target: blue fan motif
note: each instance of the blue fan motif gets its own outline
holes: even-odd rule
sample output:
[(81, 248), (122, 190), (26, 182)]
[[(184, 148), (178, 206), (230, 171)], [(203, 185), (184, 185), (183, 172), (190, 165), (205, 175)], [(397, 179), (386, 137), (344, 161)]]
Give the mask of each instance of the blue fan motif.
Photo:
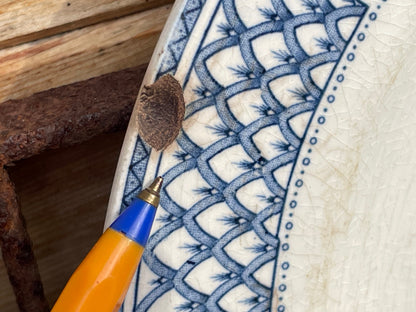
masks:
[[(158, 299), (173, 291), (183, 302), (173, 307), (177, 311), (228, 311), (224, 298), (236, 291), (244, 296), (235, 301), (246, 311), (267, 311), (271, 310), (273, 268), (266, 278), (258, 278), (258, 273), (268, 265), (272, 268), (278, 259), (280, 218), (286, 199), (288, 183), (308, 126), (309, 119), (316, 109), (335, 69), (367, 9), (365, 4), (356, 0), (280, 0), (258, 1), (259, 5), (249, 14), (241, 14), (241, 0), (218, 0), (215, 9), (182, 83), (184, 89), (192, 88), (193, 98), (187, 105), (185, 119), (189, 119), (210, 108), (216, 109), (216, 122), (206, 127), (206, 133), (215, 139), (211, 142), (202, 144), (184, 129), (177, 141), (181, 151), (175, 153), (176, 164), (164, 171), (164, 187), (162, 191), (158, 228), (150, 238), (143, 259), (145, 268), (153, 277), (149, 283), (150, 290), (134, 302), (134, 311), (148, 311)], [(184, 50), (189, 42), (202, 11), (210, 1), (188, 0), (185, 5), (161, 60), (158, 77), (166, 73), (176, 74)], [(129, 170), (121, 210), (129, 203), (141, 187), (149, 158), (150, 148), (138, 138)], [(156, 249), (178, 231), (185, 231), (190, 239), (176, 250), (187, 259), (175, 267), (170, 265), (160, 257)], [(187, 207), (182, 206), (179, 199), (169, 192), (169, 186), (185, 175), (193, 173), (205, 184), (192, 189), (197, 199)], [(190, 275), (208, 260), (215, 261), (217, 269), (209, 278), (216, 286), (208, 291), (199, 290), (186, 280)], [(217, 172), (214, 164), (217, 156), (238, 148), (245, 156), (229, 163), (235, 168), (233, 178), (227, 179), (222, 172)], [(222, 216), (216, 219), (221, 236), (208, 230), (199, 216), (220, 205), (227, 208)], [(253, 195), (258, 203), (256, 211), (239, 194), (252, 183), (264, 183), (266, 191)], [(247, 255), (244, 260), (230, 253), (229, 246), (247, 236), (253, 237), (251, 245), (242, 247)], [(246, 106), (253, 116), (250, 120), (242, 120), (231, 101), (246, 98), (254, 100)], [(222, 58), (227, 52), (236, 58), (220, 68), (212, 60)], [(264, 131), (274, 131), (277, 137), (265, 142), (257, 138)], [(280, 168), (286, 168), (287, 176), (280, 178)], [(199, 82), (196, 87), (190, 85), (190, 80)], [(304, 122), (295, 121), (301, 116), (305, 116)]]

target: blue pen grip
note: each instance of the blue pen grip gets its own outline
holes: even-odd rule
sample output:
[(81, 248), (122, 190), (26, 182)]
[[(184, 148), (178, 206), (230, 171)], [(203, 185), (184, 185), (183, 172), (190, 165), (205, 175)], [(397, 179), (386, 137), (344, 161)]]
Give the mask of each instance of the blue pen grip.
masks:
[(122, 233), (139, 244), (145, 246), (148, 239), (156, 212), (156, 208), (150, 204), (140, 199), (136, 198), (129, 207), (125, 209), (115, 221), (111, 224), (110, 228)]

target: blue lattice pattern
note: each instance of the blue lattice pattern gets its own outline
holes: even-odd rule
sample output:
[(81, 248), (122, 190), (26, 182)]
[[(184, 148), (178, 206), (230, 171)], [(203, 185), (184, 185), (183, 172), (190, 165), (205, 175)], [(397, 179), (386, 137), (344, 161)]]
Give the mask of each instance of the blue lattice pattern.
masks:
[[(333, 69), (339, 61), (357, 24), (367, 8), (358, 1), (298, 0), (285, 1), (281, 0), (264, 1), (263, 5), (257, 8), (257, 20), (254, 14), (240, 14), (240, 1), (224, 0), (219, 2), (216, 12), (206, 32), (206, 38), (195, 55), (192, 66), (183, 83), (185, 91), (193, 89), (186, 113), (187, 120), (203, 115), (209, 109), (215, 109), (215, 119), (195, 136), (186, 126), (177, 141), (182, 151), (176, 153), (177, 163), (163, 173), (164, 181), (160, 205), (165, 213), (158, 219), (161, 224), (149, 240), (143, 261), (155, 277), (152, 282), (151, 289), (137, 304), (137, 311), (147, 311), (159, 298), (172, 291), (183, 297), (183, 302), (175, 308), (179, 311), (222, 311), (226, 309), (221, 302), (229, 293), (240, 287), (244, 295), (239, 302), (251, 311), (265, 311), (271, 308), (273, 271), (265, 278), (258, 278), (260, 270), (277, 260), (279, 247), (278, 233), (280, 225), (280, 215), (284, 206), (287, 186), (311, 115), (320, 101)], [(163, 261), (155, 249), (182, 228), (193, 239), (193, 243), (181, 246), (189, 255), (177, 269)], [(169, 71), (174, 72), (197, 18), (196, 13), (188, 26), (182, 18), (178, 23), (187, 31), (181, 31), (169, 42), (170, 52), (163, 59), (159, 75)], [(214, 259), (224, 270), (211, 276), (218, 286), (208, 293), (195, 288), (185, 280), (192, 272), (209, 259)], [(194, 188), (195, 200), (188, 208), (183, 206), (177, 193), (169, 191), (170, 186), (192, 171), (206, 186)], [(132, 161), (125, 193), (125, 202), (140, 186), (149, 150), (138, 141), (144, 156)], [(219, 237), (209, 232), (198, 216), (218, 205), (226, 205), (230, 212), (215, 221), (228, 229)], [(249, 234), (254, 238), (251, 246), (242, 248), (255, 255), (243, 261), (227, 251), (227, 246)], [(234, 154), (236, 146), (240, 148), (240, 161), (222, 164), (222, 168), (237, 166), (231, 177), (217, 169), (213, 162), (219, 155)], [(239, 195), (247, 186), (261, 181), (268, 190), (251, 198), (260, 209), (253, 210), (250, 203)], [(272, 142), (259, 142), (258, 136), (267, 129), (280, 138)], [(262, 44), (262, 50), (255, 47), (260, 41), (278, 37), (283, 39)], [(345, 29), (342, 22), (346, 18), (355, 21), (354, 27)], [(235, 99), (242, 100), (244, 114), (235, 109)], [(198, 137), (215, 137), (210, 141), (199, 141)], [(241, 116), (249, 111), (252, 117), (249, 121)], [(282, 178), (280, 171), (283, 167), (289, 174)], [(304, 31), (308, 27), (315, 27), (312, 32)]]
[(206, 0), (189, 0), (185, 5), (185, 7), (180, 17), (175, 26), (175, 30), (173, 33), (164, 55), (162, 59), (160, 69), (157, 76), (159, 77), (165, 74), (169, 73), (173, 74), (176, 70), (184, 49), (187, 43), (193, 28), (196, 22), (202, 8)]
[(132, 201), (138, 193), (142, 188), (142, 184), (146, 170), (151, 148), (144, 142), (138, 137), (135, 147), (134, 152), (128, 172), (127, 181), (124, 189), (123, 200), (121, 204), (120, 212), (124, 210)]

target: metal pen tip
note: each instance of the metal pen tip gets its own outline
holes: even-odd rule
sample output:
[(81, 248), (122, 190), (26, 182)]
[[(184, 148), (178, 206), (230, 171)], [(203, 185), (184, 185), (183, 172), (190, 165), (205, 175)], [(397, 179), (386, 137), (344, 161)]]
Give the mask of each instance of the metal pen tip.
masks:
[(156, 193), (157, 194), (159, 194), (162, 186), (163, 180), (163, 178), (159, 176), (154, 180), (148, 188), (150, 190)]
[(159, 205), (160, 197), (160, 192), (162, 185), (163, 181), (162, 177), (159, 176), (152, 182), (150, 186), (140, 192), (137, 197), (156, 207)]

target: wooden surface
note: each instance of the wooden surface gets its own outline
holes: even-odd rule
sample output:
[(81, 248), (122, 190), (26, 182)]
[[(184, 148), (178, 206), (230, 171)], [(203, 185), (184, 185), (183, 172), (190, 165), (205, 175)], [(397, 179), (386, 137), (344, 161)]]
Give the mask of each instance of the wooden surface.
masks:
[[(98, 238), (102, 232), (108, 199), (114, 173), (124, 134), (119, 132), (98, 137), (90, 141), (74, 147), (52, 151), (19, 162), (9, 170), (11, 178), (15, 183), (30, 235), (34, 243), (34, 248), (48, 301), (53, 304), (73, 271), (82, 260)], [(13, 293), (6, 274), (2, 261), (0, 267), (0, 312), (14, 312), (18, 311)]]
[(35, 0), (27, 1), (5, 0), (0, 0), (0, 48), (16, 45), (25, 42), (31, 41), (105, 21), (157, 7), (172, 2), (171, 0), (123, 0), (119, 1), (107, 0)]
[(128, 16), (122, 18), (97, 24), (36, 41), (5, 49), (0, 50), (0, 103), (10, 99), (22, 98), (41, 91), (98, 76), (104, 74), (148, 63), (153, 52), (154, 47), (170, 11), (171, 6), (165, 6)]
[[(10, 99), (23, 99), (36, 93), (148, 63), (158, 38), (171, 9), (172, 0), (99, 0), (95, 1), (87, 0), (0, 0), (0, 106)], [(124, 134), (119, 133), (102, 136), (79, 146), (63, 150), (50, 151), (38, 156), (18, 162), (10, 171), (11, 179), (15, 182), (34, 247), (48, 300), (52, 306), (70, 275), (86, 254), (101, 233), (103, 226), (108, 199), (119, 152)], [(3, 264), (0, 261), (0, 312), (10, 312), (19, 311)]]

